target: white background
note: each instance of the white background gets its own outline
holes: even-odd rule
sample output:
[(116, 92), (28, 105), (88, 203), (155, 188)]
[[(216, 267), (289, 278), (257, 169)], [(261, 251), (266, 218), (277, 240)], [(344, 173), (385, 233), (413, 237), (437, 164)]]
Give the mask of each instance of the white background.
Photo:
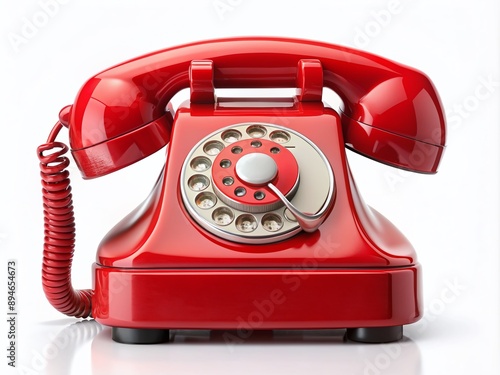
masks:
[[(134, 1), (61, 1), (47, 11), (41, 4), (52, 1), (5, 1), (0, 14), (2, 148), (2, 179), (0, 199), (1, 297), (6, 312), (6, 260), (12, 258), (18, 261), (18, 366), (21, 374), (92, 374), (184, 373), (391, 374), (499, 374), (499, 182), (499, 1), (385, 1), (268, 1), (260, 0)], [(438, 89), (448, 116), (448, 146), (437, 176), (406, 173), (348, 153), (353, 172), (366, 202), (384, 214), (400, 228), (414, 245), (423, 266), (425, 315), (422, 321), (406, 328), (404, 341), (390, 345), (363, 345), (343, 342), (340, 331), (281, 333), (274, 338), (259, 337), (240, 345), (230, 346), (205, 332), (178, 332), (173, 343), (155, 346), (129, 346), (112, 343), (109, 331), (92, 322), (73, 324), (78, 320), (64, 317), (47, 304), (40, 285), (43, 224), (36, 146), (44, 142), (62, 107), (71, 103), (84, 80), (109, 66), (144, 53), (184, 43), (211, 38), (245, 35), (262, 35), (307, 38), (364, 49), (417, 68), (429, 74)], [(75, 287), (91, 287), (91, 267), (98, 242), (111, 226), (139, 203), (148, 193), (163, 163), (163, 150), (148, 159), (112, 175), (92, 181), (83, 181), (73, 165), (72, 176), (77, 223), (77, 247), (73, 269)], [(7, 324), (0, 335), (2, 369), (6, 366)], [(29, 30), (28, 22), (39, 24)], [(59, 139), (67, 141), (65, 130)]]

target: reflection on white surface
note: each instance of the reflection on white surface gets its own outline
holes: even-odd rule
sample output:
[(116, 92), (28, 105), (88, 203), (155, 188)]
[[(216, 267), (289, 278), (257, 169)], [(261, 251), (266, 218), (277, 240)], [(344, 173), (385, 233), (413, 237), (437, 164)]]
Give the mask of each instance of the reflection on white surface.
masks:
[(102, 326), (93, 320), (82, 321), (72, 324), (61, 330), (56, 334), (51, 336), (51, 339), (40, 354), (38, 360), (40, 368), (36, 368), (37, 357), (32, 359), (32, 364), (34, 364), (34, 370), (44, 369), (46, 374), (57, 375), (66, 375), (71, 373), (72, 366), (74, 358), (80, 348), (93, 339), (99, 333), (103, 330)]
[(91, 370), (93, 375), (168, 373), (215, 373), (220, 374), (273, 373), (350, 374), (372, 375), (385, 374), (395, 374), (416, 375), (421, 374), (421, 358), (419, 349), (415, 343), (406, 337), (399, 342), (388, 344), (358, 344), (344, 340), (344, 330), (255, 331), (249, 339), (235, 343), (228, 342), (224, 331), (211, 331), (177, 330), (171, 331), (171, 342), (157, 345), (130, 345), (117, 343), (111, 340), (111, 328), (103, 328), (94, 321), (84, 321), (69, 326), (58, 333), (52, 340), (55, 346), (57, 341), (71, 339), (71, 345), (66, 346), (65, 353), (52, 360), (47, 368), (46, 374), (69, 374), (79, 348), (92, 340), (91, 349)]

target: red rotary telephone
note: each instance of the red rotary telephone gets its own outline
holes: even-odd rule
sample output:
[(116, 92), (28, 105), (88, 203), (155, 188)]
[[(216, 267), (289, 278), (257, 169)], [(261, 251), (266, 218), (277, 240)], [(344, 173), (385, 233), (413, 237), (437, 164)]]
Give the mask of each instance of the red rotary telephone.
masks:
[[(169, 340), (169, 329), (202, 329), (231, 330), (228, 339), (245, 339), (253, 330), (346, 328), (347, 339), (364, 342), (388, 342), (402, 338), (402, 327), (421, 318), (420, 268), (413, 247), (391, 223), (361, 199), (348, 166), (344, 146), (377, 161), (414, 172), (435, 173), (445, 147), (445, 121), (442, 106), (433, 84), (423, 73), (364, 52), (325, 43), (283, 38), (233, 38), (194, 43), (152, 53), (109, 68), (89, 79), (81, 89), (73, 105), (63, 108), (47, 142), (38, 148), (43, 184), (45, 227), (43, 286), (48, 300), (57, 310), (72, 316), (91, 317), (112, 328), (113, 340), (125, 343), (155, 343)], [(128, 166), (168, 145), (164, 169), (147, 199), (109, 231), (99, 246), (94, 269), (94, 290), (73, 290), (70, 273), (75, 234), (66, 145), (55, 140), (62, 126), (69, 129), (71, 152), (84, 178), (96, 178)], [(294, 98), (216, 98), (213, 88), (298, 88)], [(338, 93), (343, 104), (338, 113), (322, 103), (323, 86)], [(170, 100), (179, 90), (190, 87), (190, 99), (174, 113)]]

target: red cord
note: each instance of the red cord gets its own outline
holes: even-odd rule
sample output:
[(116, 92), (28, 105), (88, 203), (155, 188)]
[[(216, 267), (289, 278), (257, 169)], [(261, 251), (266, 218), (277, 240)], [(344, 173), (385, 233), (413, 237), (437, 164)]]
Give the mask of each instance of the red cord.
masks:
[(55, 308), (66, 315), (84, 318), (91, 316), (91, 301), (94, 290), (74, 290), (71, 281), (71, 267), (74, 250), (75, 238), (75, 224), (71, 190), (68, 167), (69, 159), (64, 155), (69, 149), (64, 143), (54, 141), (62, 125), (59, 121), (52, 131), (47, 142), (37, 148), (41, 171), (44, 214), (44, 243), (42, 277), (43, 289), (48, 300)]

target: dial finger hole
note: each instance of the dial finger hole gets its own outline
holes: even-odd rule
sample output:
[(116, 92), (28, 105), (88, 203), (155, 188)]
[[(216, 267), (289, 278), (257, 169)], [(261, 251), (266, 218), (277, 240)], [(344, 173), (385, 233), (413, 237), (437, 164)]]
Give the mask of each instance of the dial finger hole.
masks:
[(262, 221), (262, 225), (264, 229), (270, 232), (276, 232), (280, 230), (283, 226), (283, 221), (281, 217), (280, 216), (276, 214), (271, 213), (263, 216)]
[(234, 214), (232, 210), (230, 208), (226, 207), (220, 207), (216, 209), (215, 209), (212, 215), (212, 219), (213, 219), (215, 223), (221, 226), (226, 226), (230, 224), (234, 219)]
[(210, 183), (209, 178), (203, 175), (193, 175), (188, 181), (188, 185), (192, 191), (200, 191), (205, 190), (209, 185)]
[(254, 125), (247, 128), (247, 133), (250, 137), (255, 138), (261, 138), (265, 136), (267, 132), (267, 130), (262, 126), (258, 125)]
[(201, 156), (200, 157), (196, 157), (191, 161), (190, 165), (191, 169), (192, 169), (197, 172), (202, 172), (207, 170), (211, 167), (212, 163), (211, 162), (208, 158)]
[(233, 143), (240, 140), (242, 136), (241, 132), (238, 132), (240, 131), (233, 129), (231, 129), (224, 132), (223, 132), (221, 136), (224, 141), (228, 143)]
[(273, 131), (270, 135), (270, 139), (277, 143), (285, 143), (289, 142), (290, 138), (290, 136), (287, 132), (279, 130), (275, 131)]
[(216, 197), (213, 193), (208, 192), (205, 192), (198, 194), (195, 199), (195, 202), (198, 207), (202, 209), (209, 209), (213, 207), (214, 207), (217, 202), (217, 198)]
[(204, 146), (203, 149), (206, 154), (210, 156), (214, 156), (221, 152), (224, 147), (223, 143), (218, 141), (209, 141), (211, 142), (207, 142)]
[(256, 218), (252, 215), (248, 214), (244, 214), (239, 216), (236, 220), (235, 224), (237, 229), (242, 232), (246, 233), (253, 232), (257, 227), (257, 222)]

